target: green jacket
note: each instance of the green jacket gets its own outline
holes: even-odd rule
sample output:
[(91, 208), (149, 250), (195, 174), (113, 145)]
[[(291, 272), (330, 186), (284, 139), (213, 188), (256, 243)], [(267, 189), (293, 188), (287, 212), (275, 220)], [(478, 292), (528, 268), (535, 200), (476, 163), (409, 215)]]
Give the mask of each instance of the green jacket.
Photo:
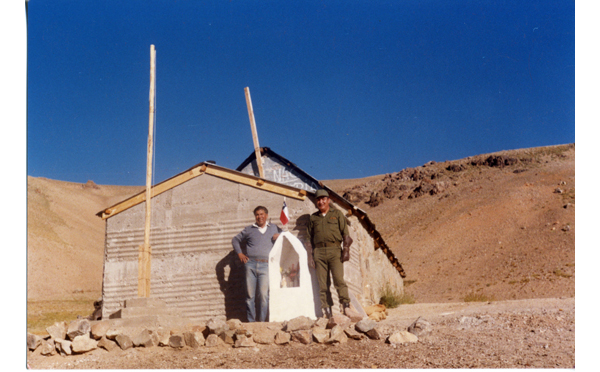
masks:
[(311, 215), (307, 228), (307, 231), (310, 238), (313, 249), (326, 246), (333, 247), (333, 246), (341, 248), (343, 237), (349, 235), (348, 225), (345, 217), (342, 212), (332, 207), (331, 207), (324, 217), (319, 210)]

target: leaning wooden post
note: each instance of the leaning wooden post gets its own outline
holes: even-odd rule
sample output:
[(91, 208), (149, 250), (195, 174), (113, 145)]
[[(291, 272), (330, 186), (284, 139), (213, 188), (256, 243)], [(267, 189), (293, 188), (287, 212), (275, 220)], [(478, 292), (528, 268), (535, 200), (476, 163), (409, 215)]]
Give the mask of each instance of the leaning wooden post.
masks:
[(144, 243), (139, 249), (138, 272), (138, 297), (150, 297), (151, 255), (150, 237), (151, 217), (151, 204), (152, 192), (151, 191), (153, 147), (154, 116), (155, 112), (155, 74), (156, 62), (155, 64), (156, 55), (155, 46), (151, 44), (151, 51), (150, 89), (149, 102), (150, 106), (149, 111), (149, 125), (147, 155), (146, 188), (145, 200), (146, 208), (145, 220)]
[(255, 150), (255, 154), (260, 178), (264, 178), (264, 173), (261, 154), (260, 155), (260, 150), (257, 133), (254, 115), (252, 105), (250, 94), (249, 87), (245, 87), (245, 93), (248, 111), (251, 127), (254, 145)]

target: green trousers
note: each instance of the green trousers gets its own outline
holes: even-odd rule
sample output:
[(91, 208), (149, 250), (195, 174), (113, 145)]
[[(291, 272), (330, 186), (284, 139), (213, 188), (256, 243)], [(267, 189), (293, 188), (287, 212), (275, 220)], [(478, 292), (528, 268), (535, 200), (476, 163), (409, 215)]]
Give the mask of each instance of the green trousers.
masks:
[(320, 291), (320, 295), (321, 307), (324, 308), (333, 306), (333, 300), (329, 289), (331, 284), (330, 273), (333, 278), (333, 283), (338, 295), (340, 303), (349, 303), (350, 301), (347, 285), (344, 280), (344, 269), (341, 260), (341, 247), (325, 247), (323, 248), (317, 248), (313, 250), (313, 256), (315, 263), (315, 269)]

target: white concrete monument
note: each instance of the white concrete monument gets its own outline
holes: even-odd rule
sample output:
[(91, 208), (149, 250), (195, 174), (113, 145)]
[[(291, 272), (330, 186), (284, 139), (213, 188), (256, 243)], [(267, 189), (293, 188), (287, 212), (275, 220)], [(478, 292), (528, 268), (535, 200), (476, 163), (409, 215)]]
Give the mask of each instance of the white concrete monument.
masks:
[(313, 278), (309, 269), (306, 250), (301, 241), (288, 231), (283, 231), (279, 236), (269, 254), (269, 321), (283, 321), (292, 319), (299, 316), (305, 316), (316, 320), (315, 308), (314, 287), (317, 280)]

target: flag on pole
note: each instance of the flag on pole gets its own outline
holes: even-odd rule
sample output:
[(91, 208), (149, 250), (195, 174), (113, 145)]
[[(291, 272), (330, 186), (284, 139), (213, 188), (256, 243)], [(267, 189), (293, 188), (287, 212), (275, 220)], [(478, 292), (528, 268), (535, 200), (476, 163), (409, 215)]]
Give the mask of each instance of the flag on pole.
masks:
[(282, 210), (280, 215), (280, 219), (283, 225), (285, 226), (289, 221), (289, 216), (288, 209), (286, 203), (285, 198), (284, 198)]

